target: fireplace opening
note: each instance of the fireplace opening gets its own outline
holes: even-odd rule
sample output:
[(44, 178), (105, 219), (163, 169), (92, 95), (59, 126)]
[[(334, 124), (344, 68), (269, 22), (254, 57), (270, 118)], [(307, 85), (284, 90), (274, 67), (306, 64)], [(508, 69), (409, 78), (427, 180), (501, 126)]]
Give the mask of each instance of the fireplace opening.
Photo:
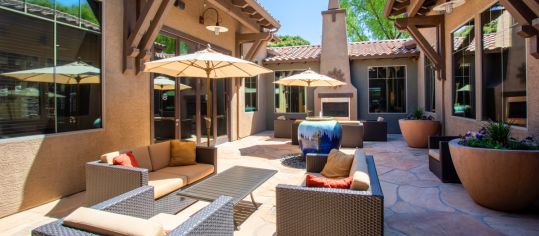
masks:
[(349, 118), (350, 114), (349, 107), (350, 101), (349, 103), (349, 98), (322, 98), (322, 112), (324, 116)]

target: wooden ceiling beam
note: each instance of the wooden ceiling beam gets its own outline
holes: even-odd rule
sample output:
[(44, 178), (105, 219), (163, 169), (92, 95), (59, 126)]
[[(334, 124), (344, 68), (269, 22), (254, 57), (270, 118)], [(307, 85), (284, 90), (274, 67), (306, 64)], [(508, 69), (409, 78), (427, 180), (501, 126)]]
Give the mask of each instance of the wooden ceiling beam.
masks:
[(434, 65), (436, 69), (438, 69), (442, 68), (442, 63), (443, 61), (441, 57), (433, 48), (430, 44), (420, 32), (416, 26), (412, 25), (408, 25), (407, 30), (414, 39), (418, 44), (425, 54)]
[(244, 43), (247, 42), (251, 42), (257, 40), (267, 40), (271, 39), (272, 36), (271, 33), (267, 32), (262, 32), (264, 33), (256, 33), (240, 34), (236, 34), (236, 40), (238, 44)]
[(407, 15), (408, 17), (412, 17), (416, 15), (421, 8), (425, 2), (425, 0), (411, 0), (409, 5), (407, 9)]
[(418, 28), (433, 27), (435, 27), (443, 23), (444, 18), (443, 15), (433, 15), (431, 16), (419, 16), (413, 17), (399, 18), (394, 21), (395, 25), (398, 29), (403, 30), (407, 29), (408, 25), (413, 25)]
[(155, 15), (158, 9), (161, 4), (161, 0), (149, 0), (145, 5), (143, 10), (141, 14), (137, 20), (133, 30), (129, 36), (127, 40), (127, 44), (128, 54), (127, 56), (133, 58), (137, 56), (139, 51), (137, 48), (146, 31), (147, 31), (151, 21)]
[(393, 7), (395, 3), (395, 0), (388, 0), (386, 3), (386, 4), (384, 8), (384, 15), (386, 18), (392, 15)]
[(520, 24), (515, 27), (515, 29), (516, 33), (520, 36), (524, 38), (529, 38), (533, 36), (538, 35), (539, 33), (536, 28), (533, 27), (529, 25), (520, 25)]
[(539, 1), (535, 0), (521, 0), (536, 14), (534, 15), (539, 16)]
[(247, 2), (244, 0), (231, 0), (232, 5), (233, 5), (240, 8), (244, 8), (249, 6)]
[(531, 25), (531, 22), (538, 16), (521, 0), (500, 0), (500, 3), (510, 12), (513, 17), (519, 24), (524, 25)]

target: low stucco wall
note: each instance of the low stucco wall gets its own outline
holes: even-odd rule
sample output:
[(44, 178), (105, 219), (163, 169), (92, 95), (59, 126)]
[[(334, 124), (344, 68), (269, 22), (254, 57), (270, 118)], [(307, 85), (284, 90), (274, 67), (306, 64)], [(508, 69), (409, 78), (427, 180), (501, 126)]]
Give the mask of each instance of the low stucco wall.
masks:
[[(398, 120), (407, 116), (407, 113), (413, 112), (417, 107), (418, 102), (417, 98), (418, 88), (417, 82), (418, 78), (417, 71), (417, 59), (413, 58), (402, 58), (400, 59), (384, 59), (362, 60), (355, 60), (351, 61), (351, 68), (352, 84), (357, 88), (359, 100), (358, 104), (359, 120), (376, 120), (379, 116), (383, 117), (388, 124), (388, 133), (392, 133), (397, 134), (401, 132), (398, 124)], [(368, 78), (368, 68), (372, 66), (406, 66), (406, 95), (407, 93), (406, 102), (406, 113), (400, 113), (396, 114), (388, 113), (369, 113), (368, 90), (369, 83)]]

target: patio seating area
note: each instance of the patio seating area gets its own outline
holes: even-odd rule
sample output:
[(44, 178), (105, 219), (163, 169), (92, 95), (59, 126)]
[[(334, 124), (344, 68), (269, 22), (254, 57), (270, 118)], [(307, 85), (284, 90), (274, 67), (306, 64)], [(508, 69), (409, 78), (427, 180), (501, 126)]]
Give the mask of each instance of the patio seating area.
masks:
[[(400, 135), (388, 135), (388, 142), (364, 142), (363, 150), (374, 158), (384, 197), (384, 235), (457, 235), (473, 232), (477, 235), (539, 235), (539, 205), (518, 214), (489, 210), (474, 203), (460, 184), (442, 183), (429, 169), (427, 149), (418, 149), (408, 148)], [(276, 231), (276, 188), (277, 184), (299, 185), (304, 179), (305, 169), (288, 168), (281, 163), (280, 158), (288, 154), (300, 152), (299, 148), (291, 144), (290, 139), (273, 138), (273, 132), (269, 131), (218, 146), (218, 173), (237, 165), (277, 170), (278, 172), (253, 192), (258, 209), (251, 204), (249, 197), (240, 202), (234, 211), (241, 229), (233, 233), (236, 235), (274, 235)], [(33, 228), (56, 220), (67, 215), (84, 203), (84, 192), (0, 219), (0, 231), (9, 235), (28, 235)], [(342, 149), (348, 153), (353, 153), (355, 149)]]

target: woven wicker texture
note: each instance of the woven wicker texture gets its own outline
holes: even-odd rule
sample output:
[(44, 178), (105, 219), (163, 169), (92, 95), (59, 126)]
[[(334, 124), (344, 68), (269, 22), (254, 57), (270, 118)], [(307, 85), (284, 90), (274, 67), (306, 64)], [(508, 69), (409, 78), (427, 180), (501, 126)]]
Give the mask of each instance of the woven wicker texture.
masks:
[(371, 187), (370, 191), (358, 191), (347, 189), (313, 188), (299, 186), (285, 185), (278, 185), (276, 189), (277, 231), (277, 235), (370, 235), (383, 235), (383, 196), (377, 175), (372, 156), (367, 156), (367, 162), (371, 183)]
[[(232, 199), (229, 197), (222, 196), (197, 213), (173, 231), (170, 235), (232, 235), (234, 230), (233, 217), (233, 208)], [(122, 214), (148, 219), (155, 214), (153, 203), (153, 187), (145, 186), (118, 196), (94, 206), (91, 208)], [(62, 226), (63, 219), (38, 227), (32, 231), (32, 235), (44, 235), (48, 236), (57, 235), (71, 235), (78, 236), (97, 235), (92, 233), (73, 228)]]

